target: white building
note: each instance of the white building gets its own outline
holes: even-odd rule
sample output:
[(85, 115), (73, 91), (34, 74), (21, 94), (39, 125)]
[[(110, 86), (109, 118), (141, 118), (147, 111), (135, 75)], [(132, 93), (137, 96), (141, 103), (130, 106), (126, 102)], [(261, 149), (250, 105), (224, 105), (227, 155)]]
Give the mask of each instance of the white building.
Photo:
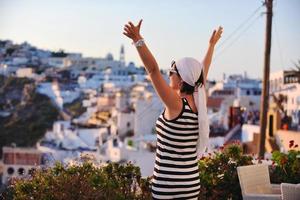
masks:
[(3, 161), (3, 166), (2, 164), (3, 169), (2, 182), (4, 184), (8, 182), (10, 178), (24, 178), (29, 177), (29, 176), (38, 166), (43, 165), (42, 152), (36, 149), (32, 148), (7, 147), (3, 147), (3, 157), (2, 155)]
[(117, 115), (117, 123), (118, 135), (123, 136), (130, 131), (132, 131), (133, 133), (134, 127), (135, 118), (135, 114), (136, 113), (128, 111), (130, 112), (118, 112)]
[(108, 127), (92, 128), (81, 128), (75, 129), (71, 126), (69, 121), (56, 121), (53, 125), (53, 130), (47, 131), (45, 136), (40, 143), (40, 146), (46, 146), (50, 147), (55, 150), (78, 151), (84, 150), (89, 151), (96, 151), (101, 144), (108, 139)]
[(162, 103), (158, 96), (154, 95), (154, 93), (146, 92), (145, 93), (145, 98), (138, 98), (135, 104), (135, 110), (134, 127), (134, 131), (135, 135), (145, 135), (149, 134), (154, 133), (155, 129), (155, 123), (160, 114), (162, 113), (163, 107)]
[(16, 72), (16, 76), (20, 78), (24, 78), (24, 77), (28, 78), (32, 78), (33, 76), (33, 69), (31, 68), (19, 68)]
[(279, 93), (287, 97), (287, 101), (285, 102), (284, 103), (284, 108), (287, 112), (287, 115), (292, 117), (293, 123), (295, 124), (299, 124), (300, 119), (300, 76), (299, 74), (300, 72), (296, 73), (292, 71), (285, 71), (281, 70), (281, 71), (274, 72), (270, 74), (270, 95), (274, 95), (278, 97)]
[(0, 63), (0, 74), (5, 75), (7, 75), (8, 71), (8, 68), (7, 70), (8, 66), (9, 65), (2, 63)]
[(248, 78), (245, 74), (244, 76), (240, 75), (231, 75), (226, 78), (226, 77), (221, 81), (219, 81), (213, 86), (208, 90), (208, 96), (222, 97), (231, 96), (245, 96), (260, 97), (261, 93), (261, 81), (260, 81), (256, 79), (252, 79)]
[(248, 78), (246, 74), (244, 76), (240, 75), (231, 75), (227, 77), (224, 74), (223, 80), (216, 82), (216, 84), (211, 86), (208, 90), (208, 94), (209, 98), (208, 101), (208, 105), (213, 104), (220, 104), (219, 108), (214, 107), (208, 110), (209, 112), (210, 124), (220, 125), (227, 129), (228, 129), (228, 120), (229, 110), (231, 106), (236, 107), (240, 107), (247, 112), (249, 111), (251, 112), (260, 110), (261, 90), (261, 81), (256, 79), (252, 79)]
[(44, 63), (54, 67), (61, 68), (67, 67), (71, 66), (72, 62), (71, 63), (71, 58), (65, 57), (51, 57), (43, 59)]
[(12, 60), (12, 64), (15, 65), (22, 65), (23, 63), (23, 65), (27, 63), (28, 62), (28, 58), (24, 57), (14, 57)]
[(80, 93), (80, 91), (78, 90), (61, 90), (61, 89), (58, 82), (51, 82), (53, 83), (47, 82), (43, 82), (38, 85), (38, 89), (37, 87), (39, 93), (46, 95), (60, 108), (62, 108), (64, 103), (70, 103), (74, 101), (75, 99), (79, 97)]

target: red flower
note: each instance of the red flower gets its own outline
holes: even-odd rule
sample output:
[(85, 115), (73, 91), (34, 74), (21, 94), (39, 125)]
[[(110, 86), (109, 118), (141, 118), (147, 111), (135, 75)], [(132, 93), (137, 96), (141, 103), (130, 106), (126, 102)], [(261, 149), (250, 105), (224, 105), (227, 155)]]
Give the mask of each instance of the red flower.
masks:
[(297, 148), (298, 146), (298, 144), (297, 144), (293, 147)]
[(275, 165), (275, 161), (273, 161), (272, 164), (273, 167)]
[(281, 160), (281, 165), (283, 165), (287, 163), (287, 158), (285, 157), (284, 156)]

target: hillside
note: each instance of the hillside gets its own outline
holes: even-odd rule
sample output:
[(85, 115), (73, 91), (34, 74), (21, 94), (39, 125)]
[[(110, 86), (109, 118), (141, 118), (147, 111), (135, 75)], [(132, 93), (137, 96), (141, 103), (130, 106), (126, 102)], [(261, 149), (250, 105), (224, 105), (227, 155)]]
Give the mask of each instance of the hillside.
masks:
[(30, 80), (25, 78), (17, 78), (13, 77), (5, 78), (0, 75), (0, 112), (10, 114), (7, 116), (0, 115), (0, 158), (2, 155), (2, 147), (14, 143), (18, 146), (26, 147), (35, 145), (38, 140), (44, 135), (47, 129), (51, 128), (53, 123), (58, 117), (59, 113), (56, 107), (52, 104), (50, 99), (46, 96), (36, 92), (34, 83)]

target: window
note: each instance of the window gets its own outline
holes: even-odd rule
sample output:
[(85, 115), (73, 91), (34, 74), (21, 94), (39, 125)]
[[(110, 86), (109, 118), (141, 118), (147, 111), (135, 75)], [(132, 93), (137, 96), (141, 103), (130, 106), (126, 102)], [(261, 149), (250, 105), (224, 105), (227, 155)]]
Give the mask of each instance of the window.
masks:
[(7, 169), (7, 173), (10, 175), (12, 175), (14, 172), (14, 168), (10, 167)]
[(32, 169), (28, 170), (28, 174), (31, 175), (33, 175), (34, 171), (35, 173), (35, 168), (30, 168)]
[(113, 139), (113, 145), (114, 147), (118, 147), (118, 140), (117, 139)]
[(18, 171), (19, 176), (20, 175), (24, 175), (25, 173), (25, 169), (23, 168), (19, 168)]

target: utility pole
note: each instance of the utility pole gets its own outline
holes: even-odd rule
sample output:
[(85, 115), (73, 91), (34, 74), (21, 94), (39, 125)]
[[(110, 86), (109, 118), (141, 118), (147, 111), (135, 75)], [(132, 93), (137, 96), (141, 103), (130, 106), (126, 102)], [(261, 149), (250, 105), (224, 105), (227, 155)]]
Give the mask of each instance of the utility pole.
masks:
[(273, 4), (273, 0), (265, 0), (265, 4), (267, 12), (265, 13), (267, 14), (266, 19), (266, 32), (264, 60), (264, 66), (263, 85), (261, 97), (260, 122), (260, 135), (259, 156), (263, 158), (264, 158), (265, 150), (266, 129), (267, 121), (267, 114), (269, 103), (268, 104), (269, 98), (269, 84), (270, 62), (271, 43), (272, 21), (272, 17), (273, 13), (272, 10)]

